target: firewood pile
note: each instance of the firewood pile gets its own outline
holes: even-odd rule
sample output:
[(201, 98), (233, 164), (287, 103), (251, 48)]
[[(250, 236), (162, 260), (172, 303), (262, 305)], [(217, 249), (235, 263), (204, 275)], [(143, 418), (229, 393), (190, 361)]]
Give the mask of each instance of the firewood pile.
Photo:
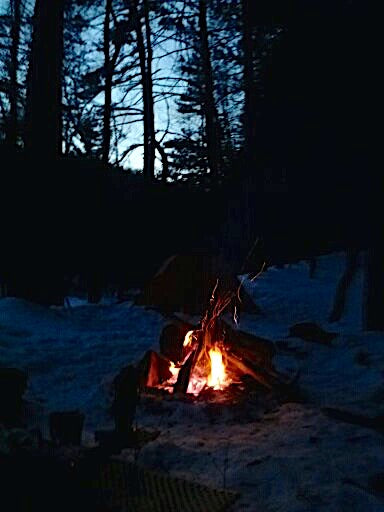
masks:
[(273, 360), (276, 350), (273, 342), (240, 330), (229, 321), (223, 318), (223, 314), (231, 302), (233, 295), (229, 294), (216, 298), (214, 289), (207, 311), (198, 325), (191, 324), (174, 315), (170, 316), (170, 322), (161, 332), (159, 352), (148, 351), (138, 365), (140, 388), (148, 392), (163, 392), (173, 394), (178, 397), (187, 395), (196, 397), (219, 391), (227, 391), (249, 387), (255, 388), (265, 392), (273, 392), (291, 384), (290, 379), (274, 368)]

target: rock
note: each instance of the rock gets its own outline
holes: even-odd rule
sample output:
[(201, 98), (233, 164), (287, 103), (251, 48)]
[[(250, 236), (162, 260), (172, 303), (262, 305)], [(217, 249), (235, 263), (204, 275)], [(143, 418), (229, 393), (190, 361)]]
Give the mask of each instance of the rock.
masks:
[(160, 338), (160, 353), (167, 358), (175, 363), (181, 360), (183, 355), (183, 344), (185, 336), (192, 327), (179, 321), (179, 324), (173, 323), (165, 326), (162, 331)]
[(115, 421), (115, 430), (117, 434), (123, 436), (128, 432), (132, 430), (132, 426), (136, 410), (138, 399), (138, 371), (133, 365), (125, 366), (114, 379), (113, 383), (114, 393), (114, 400), (112, 406), (112, 411)]
[[(217, 292), (218, 296), (228, 292), (237, 292), (240, 283), (236, 276), (229, 268), (228, 264), (221, 261), (216, 257), (204, 251), (192, 251), (185, 254), (178, 254), (171, 257), (165, 262), (145, 288), (143, 292), (136, 300), (136, 304), (155, 307), (166, 313), (181, 312), (193, 315), (202, 315), (207, 309), (212, 292), (218, 280)], [(237, 303), (239, 311), (251, 313), (258, 313), (259, 309), (246, 292), (243, 287), (240, 292), (241, 303)]]
[(27, 374), (22, 370), (15, 368), (0, 368), (0, 422), (1, 422), (8, 426), (20, 426), (22, 422), (22, 416), (23, 396), (27, 386)]
[(81, 445), (82, 433), (84, 421), (84, 415), (78, 411), (64, 411), (62, 412), (52, 412), (49, 417), (50, 427), (50, 435), (52, 440), (59, 444), (68, 445)]

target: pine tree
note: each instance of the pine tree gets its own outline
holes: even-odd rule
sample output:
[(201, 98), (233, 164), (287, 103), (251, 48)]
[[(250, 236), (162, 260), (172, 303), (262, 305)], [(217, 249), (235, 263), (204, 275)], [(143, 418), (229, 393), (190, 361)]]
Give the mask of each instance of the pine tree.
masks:
[(240, 34), (239, 29), (238, 3), (225, 0), (210, 2), (196, 0), (192, 2), (178, 2), (178, 9), (170, 8), (165, 5), (163, 11), (164, 21), (174, 32), (174, 36), (180, 47), (178, 62), (179, 71), (186, 85), (176, 101), (180, 118), (181, 127), (179, 136), (166, 142), (167, 146), (173, 150), (171, 154), (171, 165), (174, 173), (179, 174), (178, 179), (188, 179), (189, 175), (196, 183), (221, 181), (225, 173), (229, 173), (240, 142), (239, 105), (242, 95), (239, 78), (241, 71), (239, 55)]

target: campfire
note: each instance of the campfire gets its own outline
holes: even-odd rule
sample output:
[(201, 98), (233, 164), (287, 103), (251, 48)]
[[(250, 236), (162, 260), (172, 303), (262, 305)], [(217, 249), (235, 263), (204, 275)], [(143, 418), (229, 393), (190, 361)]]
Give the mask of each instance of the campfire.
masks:
[(198, 395), (203, 389), (208, 388), (216, 390), (222, 390), (231, 383), (231, 379), (228, 374), (226, 353), (224, 343), (224, 332), (220, 332), (219, 325), (219, 317), (223, 309), (227, 305), (224, 301), (216, 300), (215, 295), (216, 286), (210, 302), (210, 307), (207, 311), (202, 321), (199, 329), (189, 330), (184, 337), (182, 351), (182, 360), (176, 363), (170, 361), (169, 369), (172, 375), (162, 386), (172, 392), (173, 390), (191, 394)]
[[(275, 350), (273, 343), (268, 340), (240, 331), (237, 327), (237, 314), (235, 302), (240, 293), (228, 292), (219, 297), (216, 293), (218, 287), (216, 282), (206, 313), (198, 326), (191, 325), (174, 316), (171, 325), (164, 329), (160, 342), (160, 354), (150, 350), (139, 365), (142, 388), (162, 390), (169, 393), (189, 395), (196, 397), (210, 391), (219, 392), (236, 387), (243, 387), (246, 381), (251, 381), (255, 385), (269, 391), (287, 382), (285, 377), (274, 370), (272, 360)], [(233, 316), (235, 327), (228, 320), (224, 319), (224, 313), (228, 311), (230, 306), (234, 306)]]
[(174, 361), (170, 361), (169, 370), (173, 376), (160, 386), (171, 392), (175, 389), (183, 391), (180, 387), (182, 382), (182, 375), (181, 370), (185, 369), (186, 374), (183, 378), (184, 381), (189, 376), (186, 392), (197, 396), (204, 388), (211, 388), (214, 390), (222, 390), (230, 384), (232, 380), (228, 377), (227, 370), (227, 364), (225, 354), (225, 350), (222, 344), (216, 343), (208, 350), (203, 348), (199, 349), (199, 338), (205, 335), (198, 330), (194, 331), (192, 330), (187, 333), (183, 344), (186, 354), (183, 360), (175, 365)]

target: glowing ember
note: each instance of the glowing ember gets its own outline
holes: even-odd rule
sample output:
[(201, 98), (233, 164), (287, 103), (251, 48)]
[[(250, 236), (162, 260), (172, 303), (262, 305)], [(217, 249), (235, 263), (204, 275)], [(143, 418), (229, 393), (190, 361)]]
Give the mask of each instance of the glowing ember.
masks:
[(211, 369), (208, 379), (207, 384), (215, 390), (223, 389), (226, 383), (226, 375), (225, 366), (223, 362), (223, 358), (222, 353), (218, 347), (209, 349), (209, 353)]
[(196, 369), (195, 371), (191, 378), (190, 379), (188, 386), (187, 391), (188, 394), (192, 394), (196, 396), (198, 396), (201, 391), (203, 390), (206, 385), (207, 381), (206, 377), (200, 372)]

